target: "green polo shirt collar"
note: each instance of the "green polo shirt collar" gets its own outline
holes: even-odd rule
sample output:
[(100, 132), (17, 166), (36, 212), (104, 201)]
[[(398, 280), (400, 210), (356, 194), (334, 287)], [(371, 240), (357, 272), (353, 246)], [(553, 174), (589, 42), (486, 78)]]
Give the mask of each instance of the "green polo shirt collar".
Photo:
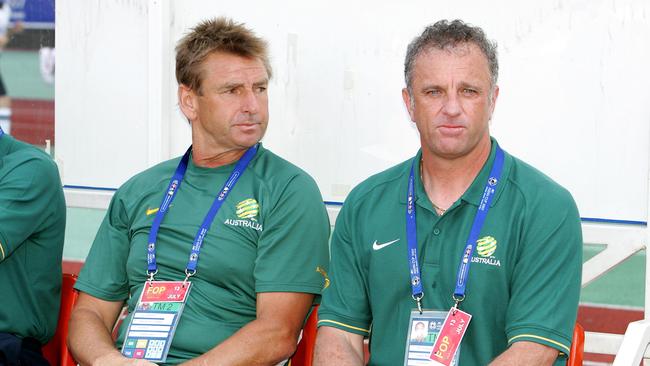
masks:
[[(487, 180), (495, 158), (497, 142), (492, 136), (491, 138), (491, 150), (488, 159), (475, 179), (468, 189), (461, 197), (461, 199), (473, 205), (478, 207), (483, 195), (485, 189), (485, 185)], [(512, 158), (508, 154), (504, 154), (504, 159), (503, 170), (497, 187), (497, 191), (492, 200), (490, 207), (495, 205), (504, 190), (504, 186), (512, 166)]]
[[(491, 136), (491, 150), (488, 159), (466, 192), (461, 196), (461, 200), (478, 207), (482, 197), (486, 182), (495, 158), (497, 141)], [(416, 178), (416, 204), (425, 209), (435, 213), (433, 206), (428, 198), (421, 179), (419, 165), (421, 161), (422, 152), (420, 148), (416, 155), (410, 162), (414, 159), (419, 163), (415, 166)], [(495, 205), (504, 189), (504, 183), (508, 176), (512, 165), (512, 159), (510, 155), (504, 153), (504, 165), (497, 191), (491, 203), (490, 207)], [(404, 179), (401, 179), (399, 192), (400, 196), (400, 202), (405, 205), (407, 192), (408, 179), (411, 163), (405, 165), (406, 171), (404, 175)], [(457, 200), (449, 209), (456, 207), (460, 203)]]

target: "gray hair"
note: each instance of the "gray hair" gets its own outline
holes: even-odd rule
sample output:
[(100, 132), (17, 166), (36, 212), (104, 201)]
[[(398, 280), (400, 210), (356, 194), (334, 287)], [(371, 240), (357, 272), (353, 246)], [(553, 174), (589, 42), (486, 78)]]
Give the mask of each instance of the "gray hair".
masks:
[(487, 59), (491, 78), (492, 90), (496, 85), (498, 74), (497, 45), (494, 41), (488, 40), (484, 32), (480, 27), (476, 27), (457, 19), (450, 22), (447, 20), (441, 20), (425, 28), (421, 35), (415, 38), (408, 46), (404, 66), (405, 80), (409, 94), (411, 94), (412, 70), (414, 66), (416, 58), (423, 52), (432, 48), (436, 48), (442, 50), (447, 49), (451, 49), (462, 43), (473, 43), (479, 47)]

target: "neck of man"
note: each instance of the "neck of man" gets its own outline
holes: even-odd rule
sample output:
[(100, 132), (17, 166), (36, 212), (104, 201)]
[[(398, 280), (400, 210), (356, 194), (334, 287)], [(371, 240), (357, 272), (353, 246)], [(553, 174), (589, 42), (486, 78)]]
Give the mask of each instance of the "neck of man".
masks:
[(208, 168), (215, 168), (233, 163), (239, 160), (247, 150), (247, 148), (227, 148), (215, 146), (207, 146), (195, 140), (192, 147), (192, 160), (196, 166)]
[(466, 155), (461, 157), (450, 159), (438, 156), (424, 148), (422, 149), (421, 174), (423, 185), (429, 199), (432, 203), (438, 214), (442, 214), (456, 201), (462, 196), (472, 183), (481, 170), (489, 156), (491, 148), (491, 142), (488, 135), (487, 139), (482, 139), (476, 147), (476, 148)]

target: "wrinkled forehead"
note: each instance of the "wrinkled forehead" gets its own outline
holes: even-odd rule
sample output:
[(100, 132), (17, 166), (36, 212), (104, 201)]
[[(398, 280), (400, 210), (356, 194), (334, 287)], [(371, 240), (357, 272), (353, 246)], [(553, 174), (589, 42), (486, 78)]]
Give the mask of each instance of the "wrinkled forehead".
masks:
[(478, 45), (472, 42), (463, 42), (454, 44), (450, 43), (440, 47), (436, 45), (431, 45), (423, 50), (417, 57), (416, 61), (421, 58), (435, 58), (444, 55), (451, 55), (459, 58), (471, 56), (481, 57), (489, 71), (488, 58)]
[(209, 79), (215, 81), (225, 81), (228, 79), (245, 79), (257, 83), (264, 82), (268, 82), (269, 76), (266, 66), (261, 58), (252, 56), (242, 56), (237, 54), (224, 52), (213, 52), (205, 58), (199, 67), (199, 75), (201, 84)]

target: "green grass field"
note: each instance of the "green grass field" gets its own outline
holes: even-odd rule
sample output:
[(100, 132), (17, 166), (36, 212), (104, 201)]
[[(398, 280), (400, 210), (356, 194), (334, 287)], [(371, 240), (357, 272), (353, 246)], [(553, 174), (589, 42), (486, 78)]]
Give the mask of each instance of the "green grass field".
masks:
[(17, 51), (5, 50), (0, 53), (0, 72), (10, 97), (18, 99), (33, 99), (50, 100), (54, 99), (54, 85), (45, 83), (42, 79), (39, 66), (38, 52), (32, 51)]

